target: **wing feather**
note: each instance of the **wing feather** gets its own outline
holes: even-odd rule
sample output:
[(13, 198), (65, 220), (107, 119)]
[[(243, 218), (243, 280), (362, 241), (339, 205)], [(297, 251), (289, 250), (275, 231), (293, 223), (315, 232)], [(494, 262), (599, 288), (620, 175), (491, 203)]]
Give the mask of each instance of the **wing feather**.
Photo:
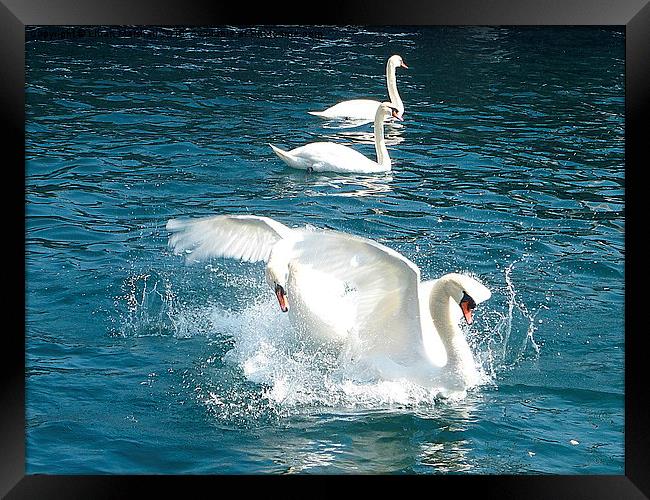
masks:
[(278, 241), (291, 235), (293, 230), (272, 219), (265, 217), (242, 215), (221, 215), (198, 219), (170, 219), (165, 227), (171, 234), (169, 238), (169, 246), (176, 255), (186, 254), (186, 262), (198, 262), (217, 257), (224, 257), (238, 259), (249, 262), (268, 261), (271, 250)]
[(389, 353), (394, 360), (407, 362), (413, 357), (413, 353), (422, 352), (422, 342), (418, 289), (421, 275), (417, 266), (399, 253), (372, 240), (334, 231), (319, 231), (314, 233), (304, 232), (301, 240), (293, 244), (291, 266), (305, 266), (343, 282), (356, 306), (354, 321), (360, 340), (365, 343), (364, 348), (379, 353)]

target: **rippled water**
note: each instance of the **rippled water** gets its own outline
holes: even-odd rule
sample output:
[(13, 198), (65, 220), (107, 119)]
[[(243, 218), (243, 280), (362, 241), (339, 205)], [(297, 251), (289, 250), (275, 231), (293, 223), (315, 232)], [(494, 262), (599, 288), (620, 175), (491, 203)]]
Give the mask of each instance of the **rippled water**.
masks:
[[(121, 35), (47, 39), (38, 28), (29, 28), (26, 55), (27, 473), (518, 473), (623, 474), (624, 250), (624, 37), (622, 29), (591, 27), (533, 27), (325, 28), (309, 30), (257, 28), (161, 29)], [(262, 266), (221, 260), (189, 268), (167, 249), (166, 220), (180, 216), (203, 216), (218, 213), (248, 213), (270, 216), (290, 226), (308, 223), (369, 237), (403, 253), (421, 268), (424, 280), (452, 271), (475, 273), (494, 292), (466, 333), (488, 381), (459, 400), (443, 400), (415, 385), (385, 382), (361, 383), (343, 377), (337, 354), (296, 344), (263, 279)], [(352, 97), (386, 98), (384, 63), (393, 52), (402, 55), (410, 69), (398, 70), (398, 86), (406, 107), (403, 126), (386, 128), (393, 172), (372, 176), (310, 174), (286, 169), (266, 144), (290, 148), (321, 138), (347, 144), (372, 157), (371, 126), (342, 129), (305, 113)]]

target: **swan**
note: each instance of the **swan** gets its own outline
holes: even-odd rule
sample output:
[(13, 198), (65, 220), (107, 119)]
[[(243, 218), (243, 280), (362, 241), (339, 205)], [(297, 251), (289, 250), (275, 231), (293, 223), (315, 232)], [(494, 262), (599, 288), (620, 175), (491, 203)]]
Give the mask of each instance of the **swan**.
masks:
[(384, 137), (383, 123), (386, 116), (392, 116), (399, 120), (403, 119), (397, 115), (397, 109), (389, 103), (383, 103), (376, 109), (374, 126), (375, 146), (377, 161), (373, 161), (352, 148), (331, 142), (315, 142), (287, 151), (281, 149), (273, 145), (269, 144), (277, 156), (290, 167), (309, 171), (322, 172), (357, 173), (375, 173), (391, 171), (391, 162), (385, 142)]
[(278, 301), (281, 311), (288, 312), (291, 323), (317, 339), (330, 342), (357, 342), (356, 361), (371, 369), (374, 377), (393, 380), (408, 379), (424, 386), (444, 387), (451, 391), (463, 391), (480, 383), (480, 376), (472, 352), (459, 325), (463, 318), (468, 325), (473, 324), (473, 312), (478, 304), (490, 298), (491, 291), (476, 279), (466, 274), (450, 273), (433, 280), (421, 281), (419, 268), (403, 255), (370, 239), (341, 232), (310, 227), (292, 228), (267, 217), (248, 215), (218, 215), (199, 219), (170, 219), (165, 227), (170, 233), (169, 246), (176, 255), (185, 254), (187, 263), (218, 257), (234, 258), (250, 262), (265, 261), (265, 279)]
[[(367, 99), (355, 99), (341, 102), (322, 111), (309, 111), (308, 113), (322, 118), (331, 119), (369, 122), (374, 119), (377, 107), (381, 104), (379, 101)], [(404, 112), (404, 106), (397, 89), (396, 80), (396, 67), (408, 68), (400, 55), (393, 55), (388, 60), (386, 67), (386, 75), (388, 92), (391, 103), (397, 108), (400, 119)]]

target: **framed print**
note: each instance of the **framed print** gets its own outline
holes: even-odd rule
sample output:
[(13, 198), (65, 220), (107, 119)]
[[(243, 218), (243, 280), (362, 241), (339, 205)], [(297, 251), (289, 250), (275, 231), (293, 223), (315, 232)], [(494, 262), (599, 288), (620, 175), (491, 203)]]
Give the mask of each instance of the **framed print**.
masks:
[(191, 3), (50, 5), (2, 1), (3, 101), (12, 237), (13, 274), (4, 357), (3, 493), (9, 498), (101, 495), (115, 498), (136, 485), (185, 492), (188, 480), (209, 488), (223, 480), (309, 488), (314, 480), (331, 489), (341, 480), (404, 488), (411, 484), (504, 497), (644, 498), (648, 496), (645, 374), (637, 320), (644, 298), (638, 284), (639, 245), (632, 238), (642, 210), (635, 208), (644, 143), (640, 125), (646, 119), (650, 7), (644, 2), (571, 2), (560, 5), (468, 1), (366, 8), (357, 2), (314, 16)]

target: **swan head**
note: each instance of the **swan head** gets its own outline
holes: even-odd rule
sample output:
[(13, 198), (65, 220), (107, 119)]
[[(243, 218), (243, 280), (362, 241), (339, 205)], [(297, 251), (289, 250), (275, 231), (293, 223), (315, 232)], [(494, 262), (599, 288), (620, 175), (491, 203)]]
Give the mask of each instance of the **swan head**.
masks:
[(287, 286), (289, 271), (289, 250), (291, 243), (286, 240), (280, 240), (272, 249), (265, 270), (265, 276), (267, 283), (273, 291), (277, 298), (280, 308), (283, 312), (287, 312), (289, 307), (287, 296)]
[(395, 68), (398, 67), (402, 67), (408, 69), (408, 67), (404, 62), (401, 56), (397, 55), (394, 55), (389, 58), (388, 63), (390, 65)]
[(469, 275), (455, 273), (451, 273), (440, 278), (442, 284), (445, 292), (460, 308), (467, 324), (471, 325), (473, 322), (473, 310), (476, 308), (477, 304), (489, 299), (492, 296), (490, 290), (477, 280)]
[(403, 119), (397, 107), (396, 107), (390, 102), (383, 102), (378, 108), (376, 115), (376, 119), (381, 118), (382, 121), (387, 118), (392, 117), (400, 121), (403, 121)]

